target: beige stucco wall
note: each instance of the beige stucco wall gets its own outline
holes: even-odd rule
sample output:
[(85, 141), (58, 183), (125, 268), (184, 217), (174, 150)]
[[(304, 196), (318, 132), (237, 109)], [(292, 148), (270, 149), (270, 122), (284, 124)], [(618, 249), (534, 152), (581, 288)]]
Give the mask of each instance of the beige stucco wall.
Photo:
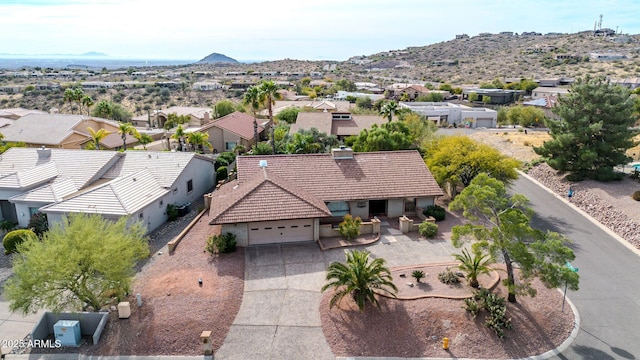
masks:
[(236, 235), (237, 246), (248, 247), (248, 228), (247, 223), (239, 223), (237, 224), (223, 224), (222, 226), (221, 233), (224, 234), (228, 232), (232, 233)]
[(398, 199), (388, 199), (387, 210), (387, 216), (390, 217), (398, 217), (403, 215), (404, 211), (404, 200), (405, 199), (402, 198)]
[[(364, 200), (362, 201), (350, 201), (348, 202), (350, 214), (354, 217), (358, 216), (362, 219), (367, 219), (369, 216), (369, 202), (368, 200)], [(365, 203), (365, 207), (358, 208), (357, 203), (359, 202), (363, 202)]]
[(421, 208), (423, 209), (427, 207), (427, 206), (434, 205), (435, 203), (435, 198), (433, 197), (422, 197), (420, 198), (416, 198), (416, 206)]

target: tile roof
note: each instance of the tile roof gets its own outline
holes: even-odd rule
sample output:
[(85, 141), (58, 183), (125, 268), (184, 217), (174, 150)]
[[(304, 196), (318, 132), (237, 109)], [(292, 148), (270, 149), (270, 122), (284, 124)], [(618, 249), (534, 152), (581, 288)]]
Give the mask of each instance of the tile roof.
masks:
[[(146, 169), (148, 169), (155, 177), (160, 185), (168, 188), (173, 186), (174, 183), (191, 161), (197, 159), (213, 163), (212, 159), (198, 154), (187, 152), (144, 151), (127, 151), (118, 160), (102, 177), (106, 179), (113, 179)], [(211, 169), (203, 169), (203, 171), (213, 171), (212, 167)]]
[[(201, 131), (208, 129), (212, 127), (217, 127), (235, 134), (246, 140), (251, 140), (254, 136), (254, 116), (236, 111), (207, 124), (200, 128)], [(261, 119), (258, 123), (258, 133), (261, 133), (265, 128), (259, 124), (263, 121)]]
[(59, 173), (55, 163), (48, 162), (29, 169), (25, 169), (14, 173), (11, 173), (0, 178), (0, 188), (11, 189), (18, 189), (27, 188), (34, 185), (41, 184), (54, 178), (59, 175)]
[(375, 115), (363, 115), (351, 114), (351, 120), (332, 120), (332, 113), (326, 112), (300, 112), (295, 123), (291, 125), (289, 132), (291, 134), (298, 132), (301, 129), (309, 130), (316, 127), (321, 133), (331, 134), (341, 136), (357, 135), (364, 129), (369, 129), (375, 124), (380, 125), (388, 121), (382, 117)]
[(119, 178), (63, 201), (42, 207), (40, 210), (46, 213), (63, 213), (74, 212), (97, 213), (106, 215), (123, 216), (130, 215), (145, 207), (150, 203), (155, 201), (171, 191), (160, 185), (153, 175), (149, 170), (145, 169), (121, 178)]
[(30, 144), (58, 145), (66, 138), (72, 134), (76, 125), (83, 120), (84, 116), (80, 115), (52, 114), (28, 114), (15, 121), (14, 123), (4, 128), (2, 132), (5, 137), (5, 141), (18, 142), (24, 142)]
[[(126, 154), (110, 151), (97, 151), (62, 149), (50, 149), (50, 156), (45, 158), (40, 158), (38, 148), (20, 148), (16, 147), (8, 150), (0, 156), (0, 177), (4, 178), (8, 175), (15, 174), (15, 177), (23, 176), (22, 173), (30, 171), (44, 165), (53, 166), (57, 169), (57, 175), (72, 179), (77, 188), (81, 189), (91, 184), (98, 179), (103, 171), (113, 164), (117, 159)], [(42, 176), (44, 175), (36, 172), (33, 176)]]
[(259, 168), (250, 180), (240, 184), (236, 181), (226, 184), (212, 194), (210, 213), (210, 224), (239, 223), (247, 222), (325, 217), (332, 215), (324, 202), (303, 189), (294, 185), (274, 174), (269, 169)]
[(331, 154), (276, 155), (264, 156), (241, 156), (237, 157), (238, 180), (240, 184), (250, 181), (260, 169), (259, 160), (267, 160), (268, 172), (325, 201), (341, 201), (414, 197), (441, 196), (443, 193), (418, 152), (413, 150), (395, 151), (360, 153), (354, 153), (353, 159), (334, 159)]
[(50, 183), (27, 192), (9, 198), (9, 202), (32, 202), (51, 203), (63, 201), (63, 198), (78, 191), (78, 189), (72, 179), (66, 178), (59, 178)]
[(163, 110), (160, 110), (159, 113), (166, 115), (173, 113), (177, 114), (178, 116), (185, 115), (189, 115), (194, 116), (198, 118), (203, 118), (205, 113), (213, 114), (212, 108), (192, 107), (184, 107), (174, 106)]

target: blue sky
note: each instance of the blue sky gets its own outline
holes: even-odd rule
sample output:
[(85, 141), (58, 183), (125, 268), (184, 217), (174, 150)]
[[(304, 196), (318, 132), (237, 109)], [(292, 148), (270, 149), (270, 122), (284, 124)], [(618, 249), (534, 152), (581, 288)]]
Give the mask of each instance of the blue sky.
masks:
[(600, 14), (604, 14), (602, 26), (633, 34), (640, 34), (640, 0), (437, 0), (322, 0), (318, 1), (296, 0), (265, 1), (261, 0), (172, 0), (0, 0), (0, 53), (21, 54), (77, 54), (93, 51), (103, 52), (115, 58), (158, 59), (180, 59), (197, 60), (213, 52), (221, 53), (239, 60), (274, 60), (287, 58), (309, 60), (329, 59), (343, 60), (355, 55), (367, 55), (387, 50), (426, 45), (452, 39), (457, 34), (466, 33), (472, 36), (481, 32), (498, 32), (503, 31), (574, 32), (592, 29)]

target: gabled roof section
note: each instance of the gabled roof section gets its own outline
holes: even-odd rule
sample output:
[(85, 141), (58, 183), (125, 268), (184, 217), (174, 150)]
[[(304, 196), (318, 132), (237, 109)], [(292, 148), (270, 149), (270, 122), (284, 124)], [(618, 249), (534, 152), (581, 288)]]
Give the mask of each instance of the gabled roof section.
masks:
[(103, 185), (58, 203), (46, 206), (40, 209), (42, 211), (46, 213), (61, 213), (76, 212), (95, 213), (105, 215), (124, 216), (133, 214), (168, 193), (171, 190), (165, 188), (158, 183), (150, 171), (145, 169), (121, 178), (115, 179)]
[(58, 179), (50, 183), (27, 192), (9, 198), (9, 202), (25, 202), (48, 203), (53, 203), (62, 201), (64, 197), (65, 197), (79, 191), (72, 179), (66, 178)]
[(81, 115), (53, 114), (27, 114), (2, 130), (5, 137), (5, 141), (20, 142), (24, 142), (30, 144), (35, 144), (58, 145), (73, 132), (73, 128), (85, 118)]
[(417, 197), (441, 196), (443, 193), (418, 152), (414, 150), (389, 151), (362, 153), (354, 153), (353, 159), (334, 159), (331, 154), (276, 155), (264, 156), (241, 156), (237, 157), (238, 180), (241, 184), (251, 180), (260, 169), (260, 160), (265, 160), (270, 174), (279, 177), (323, 201), (341, 201)]
[(370, 129), (374, 124), (381, 125), (387, 122), (388, 120), (380, 116), (374, 115), (352, 115), (352, 118), (349, 120), (333, 121), (331, 125), (331, 134), (338, 136), (343, 136), (358, 135), (362, 130), (366, 129)]
[[(235, 134), (246, 140), (251, 140), (254, 136), (254, 117), (250, 115), (236, 111), (207, 124), (200, 129), (200, 131), (206, 130), (212, 127), (217, 127)], [(259, 119), (258, 124), (258, 133), (261, 133), (265, 128), (259, 124), (263, 121)]]
[[(155, 176), (160, 185), (167, 188), (171, 187), (190, 162), (195, 160), (213, 164), (213, 159), (192, 153), (186, 152), (137, 151), (127, 151), (123, 155), (102, 177), (106, 179), (113, 179), (146, 169)], [(202, 169), (202, 171), (213, 171), (213, 169)]]
[(158, 113), (166, 115), (173, 113), (179, 116), (185, 115), (189, 115), (198, 118), (203, 118), (205, 113), (212, 114), (212, 108), (194, 107), (186, 107), (174, 106), (163, 110), (158, 111)]
[(59, 175), (58, 170), (55, 163), (50, 162), (48, 163), (41, 164), (33, 168), (19, 171), (0, 178), (0, 188), (11, 189), (21, 189), (44, 183), (54, 178)]
[(213, 193), (210, 210), (210, 224), (239, 223), (247, 222), (325, 217), (332, 215), (324, 202), (301, 188), (295, 186), (283, 179), (274, 175), (265, 168), (260, 168), (249, 181), (242, 184), (235, 182), (228, 183)]
[(97, 180), (107, 168), (111, 166), (115, 160), (124, 155), (124, 154), (111, 151), (97, 151), (81, 150), (59, 149), (50, 149), (50, 156), (46, 157), (42, 157), (38, 154), (39, 149), (33, 148), (20, 148), (16, 147), (8, 150), (0, 156), (0, 176), (5, 176), (16, 173), (33, 169), (46, 164), (53, 164), (57, 169), (57, 175), (72, 179), (75, 185), (78, 189), (82, 189)]
[(322, 133), (331, 134), (332, 128), (332, 113), (326, 112), (299, 112), (295, 123), (290, 126), (289, 134), (293, 134), (297, 132), (301, 129), (310, 130), (311, 128), (315, 128)]

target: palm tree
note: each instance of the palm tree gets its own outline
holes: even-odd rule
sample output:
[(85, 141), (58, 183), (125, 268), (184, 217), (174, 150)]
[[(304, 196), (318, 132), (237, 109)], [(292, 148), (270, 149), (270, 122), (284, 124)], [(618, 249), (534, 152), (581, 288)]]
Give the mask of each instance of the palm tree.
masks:
[(394, 101), (390, 101), (382, 106), (380, 110), (380, 114), (388, 118), (388, 122), (391, 122), (395, 112), (398, 110), (398, 104)]
[(245, 93), (243, 101), (245, 104), (250, 106), (253, 112), (254, 118), (254, 142), (257, 144), (259, 140), (258, 135), (257, 127), (258, 129), (257, 120), (257, 111), (260, 107), (261, 104), (260, 99), (260, 91), (257, 86), (249, 87)]
[(103, 118), (109, 119), (112, 117), (113, 113), (113, 106), (110, 102), (105, 100), (102, 100), (98, 102), (94, 111), (94, 116), (97, 116)]
[(90, 107), (94, 105), (94, 100), (88, 95), (83, 95), (81, 99), (81, 104), (87, 108), (87, 115), (90, 115)]
[(388, 268), (384, 266), (385, 260), (381, 258), (377, 258), (370, 262), (368, 251), (351, 250), (345, 252), (346, 258), (346, 264), (335, 262), (331, 263), (328, 268), (326, 278), (329, 282), (321, 288), (323, 292), (329, 288), (334, 288), (334, 294), (330, 301), (330, 308), (343, 299), (346, 295), (351, 294), (359, 309), (363, 311), (367, 300), (378, 307), (379, 304), (375, 296), (375, 291), (382, 291), (394, 297), (397, 291), (397, 287), (392, 283), (392, 277)]
[(146, 150), (146, 145), (152, 142), (153, 142), (153, 138), (149, 135), (145, 133), (138, 133), (137, 135), (133, 135), (137, 138), (138, 143), (142, 145), (144, 150)]
[(100, 150), (100, 141), (104, 139), (105, 137), (111, 133), (105, 129), (102, 128), (97, 130), (97, 131), (90, 127), (88, 127), (88, 130), (92, 138), (96, 150)]
[(193, 145), (194, 147), (194, 151), (200, 153), (202, 153), (202, 147), (207, 145), (208, 149), (214, 147), (207, 141), (210, 134), (206, 133), (198, 132), (195, 131), (190, 133), (187, 136), (187, 142)]
[(68, 102), (71, 108), (71, 113), (73, 113), (73, 107), (72, 103), (75, 103), (79, 101), (78, 96), (79, 94), (78, 89), (81, 93), (83, 91), (79, 88), (67, 88), (64, 92), (63, 96), (63, 100), (64, 102)]
[(174, 139), (178, 140), (179, 144), (179, 151), (183, 151), (183, 144), (184, 140), (183, 139), (185, 135), (185, 132), (183, 127), (181, 126), (183, 125), (178, 125), (178, 126), (175, 133), (170, 137), (173, 139)]
[(275, 125), (273, 119), (273, 106), (276, 100), (281, 98), (281, 96), (278, 92), (278, 88), (276, 84), (272, 81), (265, 81), (260, 84), (259, 89), (259, 98), (261, 103), (266, 104), (268, 111), (271, 129), (271, 137), (273, 152), (273, 154), (276, 154), (276, 149), (274, 129)]
[(473, 253), (473, 258), (467, 249), (463, 249), (462, 254), (453, 254), (454, 258), (460, 262), (458, 268), (464, 272), (465, 272), (469, 285), (474, 288), (479, 288), (479, 283), (477, 279), (478, 275), (490, 273), (491, 269), (488, 265), (494, 261), (487, 254)]
[(126, 150), (126, 137), (127, 135), (131, 135), (136, 136), (138, 133), (134, 126), (131, 123), (125, 122), (119, 124), (118, 131), (119, 135), (120, 134), (123, 141), (123, 146), (125, 152)]

